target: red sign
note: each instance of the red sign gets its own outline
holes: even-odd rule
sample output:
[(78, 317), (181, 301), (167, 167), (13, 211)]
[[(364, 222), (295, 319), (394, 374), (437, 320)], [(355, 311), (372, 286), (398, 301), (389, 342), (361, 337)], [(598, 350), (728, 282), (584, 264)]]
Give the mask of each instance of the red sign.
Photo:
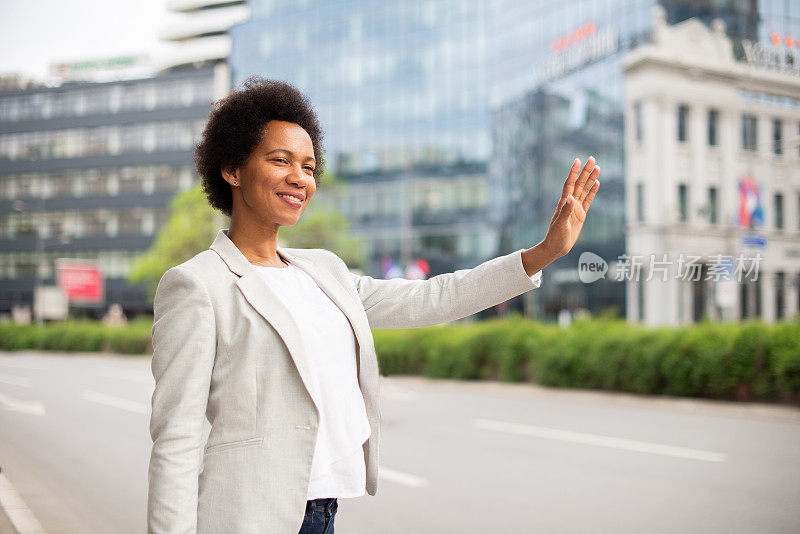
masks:
[(774, 45), (778, 47), (783, 43), (785, 44), (786, 48), (792, 49), (796, 46), (800, 49), (800, 38), (796, 38), (792, 36), (787, 35), (782, 38), (780, 34), (776, 32), (771, 32), (769, 38), (770, 42)]
[(595, 23), (589, 22), (575, 30), (552, 41), (550, 47), (552, 52), (557, 53), (571, 46), (576, 43), (584, 40), (595, 33), (597, 29)]
[(104, 302), (104, 284), (103, 277), (98, 264), (94, 262), (77, 260), (57, 259), (58, 284), (67, 296), (68, 302), (73, 303), (90, 303), (95, 304)]

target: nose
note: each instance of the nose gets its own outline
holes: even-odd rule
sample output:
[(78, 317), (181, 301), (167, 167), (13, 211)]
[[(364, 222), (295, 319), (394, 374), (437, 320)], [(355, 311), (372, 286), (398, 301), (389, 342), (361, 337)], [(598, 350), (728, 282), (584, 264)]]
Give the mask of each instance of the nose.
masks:
[(290, 171), (287, 176), (287, 181), (300, 187), (305, 187), (308, 181), (300, 163), (290, 166)]

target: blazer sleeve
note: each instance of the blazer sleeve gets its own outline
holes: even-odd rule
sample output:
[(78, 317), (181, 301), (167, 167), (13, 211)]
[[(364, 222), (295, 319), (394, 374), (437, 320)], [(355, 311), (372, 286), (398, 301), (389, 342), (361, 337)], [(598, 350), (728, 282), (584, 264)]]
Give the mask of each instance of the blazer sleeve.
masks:
[(426, 280), (407, 280), (399, 278), (384, 280), (350, 273), (369, 320), (370, 327), (374, 329), (391, 329), (423, 327), (451, 321), (465, 317), (539, 287), (541, 283), (541, 270), (532, 276), (527, 276), (522, 263), (522, 253), (525, 249), (489, 260), (473, 268), (438, 275)]
[(216, 331), (214, 315), (210, 298), (202, 282), (187, 269), (177, 266), (168, 270), (159, 282), (154, 301), (154, 323), (151, 331), (153, 350), (151, 366), (155, 382), (150, 423), (150, 433), (153, 441), (148, 474), (149, 479), (147, 521), (149, 534), (162, 534), (195, 533), (197, 524), (198, 482), (203, 421), (208, 400), (211, 376), (216, 350)]

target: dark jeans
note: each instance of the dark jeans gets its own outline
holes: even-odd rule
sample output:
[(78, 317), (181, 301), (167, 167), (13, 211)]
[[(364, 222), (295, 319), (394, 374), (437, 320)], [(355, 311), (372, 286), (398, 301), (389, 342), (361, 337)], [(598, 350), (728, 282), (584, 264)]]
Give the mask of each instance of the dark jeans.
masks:
[(334, 534), (334, 518), (338, 508), (337, 498), (324, 498), (307, 501), (305, 516), (299, 534)]

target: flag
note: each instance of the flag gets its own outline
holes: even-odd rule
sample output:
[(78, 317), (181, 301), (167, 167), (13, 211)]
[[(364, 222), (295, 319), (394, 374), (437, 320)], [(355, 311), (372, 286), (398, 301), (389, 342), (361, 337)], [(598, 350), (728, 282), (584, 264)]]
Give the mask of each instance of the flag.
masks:
[(758, 184), (751, 176), (746, 176), (740, 181), (739, 188), (739, 207), (737, 219), (738, 226), (741, 228), (754, 228), (762, 226), (764, 218)]
[(403, 278), (403, 271), (400, 267), (390, 256), (386, 255), (381, 259), (381, 265), (382, 275), (384, 279), (399, 278)]
[(410, 262), (406, 269), (405, 275), (406, 279), (414, 280), (419, 279), (424, 280), (430, 271), (427, 261), (422, 258), (417, 258)]

